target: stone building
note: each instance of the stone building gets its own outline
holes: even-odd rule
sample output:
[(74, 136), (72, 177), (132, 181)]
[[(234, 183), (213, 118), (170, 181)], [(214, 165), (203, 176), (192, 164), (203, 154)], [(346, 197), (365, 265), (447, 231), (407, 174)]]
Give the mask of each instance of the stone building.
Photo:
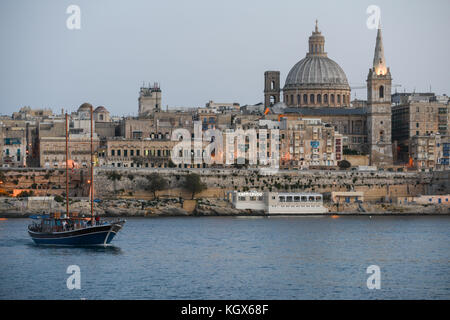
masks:
[[(381, 29), (377, 33), (373, 63), (367, 78), (367, 101), (357, 101), (354, 107), (350, 102), (350, 89), (345, 73), (339, 65), (328, 57), (324, 49), (325, 40), (318, 28), (316, 20), (316, 27), (309, 39), (309, 50), (306, 57), (293, 66), (286, 78), (285, 85), (281, 91), (279, 84), (279, 71), (269, 71), (265, 73), (265, 87), (264, 94), (266, 107), (271, 107), (272, 113), (293, 118), (294, 119), (300, 117), (321, 119), (323, 123), (328, 123), (343, 135), (343, 143), (346, 148), (347, 152), (355, 152), (369, 155), (370, 163), (375, 165), (388, 166), (392, 164), (391, 121), (390, 107), (391, 89), (391, 74), (385, 63)], [(283, 105), (279, 104), (281, 92), (283, 96)]]
[(280, 123), (280, 167), (286, 169), (328, 168), (337, 166), (342, 157), (343, 148), (342, 145), (342, 135), (335, 131), (334, 127), (330, 125), (322, 123), (321, 119), (304, 119), (294, 120), (282, 119)]
[(140, 92), (138, 101), (139, 103), (139, 107), (138, 111), (140, 117), (144, 117), (149, 115), (155, 112), (161, 111), (161, 103), (162, 93), (159, 84), (155, 82), (152, 88), (151, 86), (146, 87), (144, 86), (140, 88)]
[(1, 142), (0, 140), (1, 152), (1, 157), (0, 162), (2, 167), (25, 167), (27, 162), (27, 155), (28, 151), (27, 146), (27, 128), (22, 126), (18, 127), (14, 126), (1, 126), (0, 128)]
[(108, 110), (104, 107), (103, 106), (99, 106), (93, 111), (94, 121), (97, 122), (110, 122), (111, 120), (110, 114)]
[[(284, 102), (287, 106), (306, 107), (341, 107), (350, 105), (350, 88), (345, 73), (339, 65), (327, 56), (325, 49), (325, 38), (318, 29), (317, 20), (315, 29), (309, 39), (309, 51), (304, 58), (294, 65), (288, 74), (283, 90)], [(276, 84), (280, 81), (272, 80)], [(273, 71), (269, 74), (274, 76)]]
[(375, 165), (384, 166), (393, 164), (392, 144), (391, 135), (391, 88), (392, 80), (390, 70), (387, 66), (384, 56), (384, 49), (382, 39), (381, 28), (378, 28), (373, 62), (373, 66), (369, 71), (367, 79), (367, 105), (365, 109), (367, 114), (367, 130), (370, 160), (370, 164)]
[(409, 157), (410, 155), (410, 166), (416, 169), (426, 169), (449, 170), (450, 168), (449, 162), (450, 154), (450, 136), (442, 136), (438, 133), (433, 134), (423, 135), (414, 135), (410, 140)]
[[(57, 136), (52, 137), (48, 136), (40, 138), (40, 167), (47, 168), (65, 168), (66, 164), (66, 141), (65, 137)], [(69, 166), (72, 168), (87, 168), (90, 166), (91, 156), (91, 152), (90, 137), (78, 134), (69, 134)], [(93, 142), (94, 152), (96, 152), (99, 146), (99, 140), (97, 136), (95, 136)]]
[(130, 139), (118, 137), (116, 138), (107, 139), (105, 146), (99, 153), (99, 166), (134, 168), (165, 168), (170, 166), (171, 154), (173, 148), (177, 142), (166, 139), (153, 140), (149, 139)]
[(403, 93), (393, 95), (392, 118), (392, 140), (396, 142), (397, 147), (396, 151), (398, 160), (405, 163), (409, 161), (410, 151), (410, 144), (414, 136), (425, 136), (438, 133), (443, 136), (449, 135), (450, 117), (450, 106), (448, 102), (438, 102), (433, 93)]
[(54, 115), (51, 109), (32, 109), (28, 106), (23, 106), (19, 111), (12, 114), (12, 118), (15, 120), (32, 120), (48, 118)]

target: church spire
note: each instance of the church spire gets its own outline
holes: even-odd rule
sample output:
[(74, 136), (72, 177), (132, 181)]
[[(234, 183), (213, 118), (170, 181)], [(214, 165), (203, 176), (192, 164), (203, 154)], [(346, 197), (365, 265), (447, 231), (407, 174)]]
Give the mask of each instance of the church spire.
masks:
[(381, 28), (381, 24), (379, 24), (377, 34), (376, 43), (373, 62), (373, 67), (376, 75), (385, 75), (387, 72), (386, 62), (384, 56), (384, 49), (383, 45)]

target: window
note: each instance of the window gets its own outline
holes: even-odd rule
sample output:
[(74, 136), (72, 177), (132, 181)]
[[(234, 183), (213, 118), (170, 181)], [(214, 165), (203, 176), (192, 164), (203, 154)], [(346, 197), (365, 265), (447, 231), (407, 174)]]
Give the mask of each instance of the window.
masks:
[(303, 97), (303, 103), (306, 104), (307, 104), (308, 100), (307, 98), (307, 94), (304, 94)]
[(333, 103), (333, 105), (335, 101), (334, 97), (334, 93), (333, 95), (332, 93), (330, 99), (331, 97), (331, 103)]
[(317, 102), (320, 103), (322, 102), (322, 99), (321, 94), (318, 94), (317, 97)]
[(115, 156), (115, 150), (111, 150), (111, 156)]
[(324, 99), (324, 103), (328, 103), (328, 94), (325, 94), (324, 97), (323, 101)]
[(384, 98), (384, 86), (380, 86), (379, 89), (379, 96), (380, 98)]
[(286, 202), (285, 199), (285, 197), (283, 196), (279, 196), (279, 202)]
[(310, 103), (314, 104), (315, 103), (314, 100), (315, 102), (314, 95), (315, 94), (310, 94)]

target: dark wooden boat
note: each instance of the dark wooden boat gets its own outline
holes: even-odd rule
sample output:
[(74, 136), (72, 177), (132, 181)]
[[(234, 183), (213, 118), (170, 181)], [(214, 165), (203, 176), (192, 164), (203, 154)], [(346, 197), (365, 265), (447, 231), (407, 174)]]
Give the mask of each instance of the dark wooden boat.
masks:
[(93, 169), (94, 165), (93, 152), (93, 111), (91, 105), (91, 163), (90, 196), (91, 218), (80, 217), (76, 214), (70, 215), (69, 208), (69, 189), (68, 184), (69, 176), (68, 172), (69, 168), (68, 155), (68, 114), (65, 115), (66, 125), (66, 214), (61, 217), (60, 213), (55, 213), (48, 215), (33, 216), (34, 222), (28, 226), (28, 233), (35, 243), (39, 245), (87, 246), (96, 245), (105, 245), (109, 244), (124, 225), (125, 220), (105, 221), (94, 215), (93, 205), (94, 201), (94, 176)]

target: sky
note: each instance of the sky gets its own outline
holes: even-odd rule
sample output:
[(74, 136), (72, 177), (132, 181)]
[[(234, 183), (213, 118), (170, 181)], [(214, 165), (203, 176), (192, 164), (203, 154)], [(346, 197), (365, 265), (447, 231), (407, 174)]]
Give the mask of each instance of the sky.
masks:
[[(307, 52), (309, 37), (314, 28), (315, 20), (319, 20), (319, 29), (325, 37), (325, 52), (345, 70), (350, 86), (365, 86), (368, 71), (372, 64), (377, 30), (367, 28), (368, 6), (375, 5), (380, 8), (385, 57), (393, 78), (393, 83), (402, 85), (392, 90), (411, 92), (434, 92), (438, 94), (450, 94), (449, 63), (450, 0), (419, 1), (369, 1), (229, 0), (225, 1), (209, 0), (128, 0), (1, 0), (0, 5), (0, 114), (10, 115), (24, 106), (35, 108), (49, 108), (58, 113), (63, 109), (73, 112), (85, 101), (95, 106), (103, 105), (114, 115), (137, 115), (139, 90), (143, 83), (160, 82), (163, 107), (199, 107), (211, 100), (218, 102), (237, 102), (242, 105), (263, 102), (264, 70), (280, 70), (282, 86), (289, 71)], [(66, 11), (71, 4), (80, 7), (80, 29), (68, 30), (66, 22), (70, 16)], [(366, 98), (366, 89), (354, 89), (351, 98)]]

